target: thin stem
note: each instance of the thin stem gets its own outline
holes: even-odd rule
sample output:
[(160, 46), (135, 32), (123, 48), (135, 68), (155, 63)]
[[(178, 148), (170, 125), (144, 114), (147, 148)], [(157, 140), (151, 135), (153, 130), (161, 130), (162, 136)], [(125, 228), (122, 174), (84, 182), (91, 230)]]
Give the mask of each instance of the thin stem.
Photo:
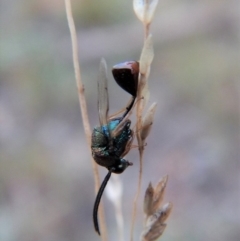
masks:
[[(142, 181), (143, 167), (143, 159), (144, 147), (143, 142), (141, 138), (141, 133), (142, 132), (138, 131), (142, 129), (142, 115), (144, 107), (144, 96), (142, 96), (142, 91), (144, 87), (144, 83), (146, 82), (146, 76), (142, 74), (139, 74), (139, 76), (137, 96), (138, 102), (137, 100), (136, 116), (137, 114), (136, 134), (138, 143), (139, 151), (139, 170), (138, 183), (136, 195), (133, 204), (133, 211), (131, 223), (130, 238), (131, 241), (133, 241), (134, 235), (133, 236), (134, 230), (134, 226), (135, 224), (138, 200), (140, 195)], [(144, 40), (145, 42), (149, 34), (150, 24), (146, 24), (148, 25), (144, 25)]]
[(142, 178), (143, 162), (143, 154), (144, 148), (141, 137), (141, 133), (137, 130), (141, 130), (142, 126), (142, 120), (143, 102), (144, 100), (142, 96), (142, 77), (143, 77), (140, 73), (139, 77), (138, 94), (138, 98), (136, 110), (137, 119), (136, 130), (136, 134), (138, 143), (139, 153), (139, 168), (138, 185), (136, 194), (134, 199), (133, 206), (133, 210), (131, 224), (130, 236), (130, 240), (133, 241), (134, 235), (133, 236), (135, 222), (136, 218), (137, 205), (139, 196), (140, 194)]
[(87, 109), (84, 91), (84, 87), (81, 79), (79, 62), (78, 55), (78, 51), (77, 40), (76, 31), (73, 18), (72, 16), (71, 5), (70, 0), (65, 0), (67, 17), (69, 27), (71, 36), (72, 45), (73, 57), (73, 61), (75, 73), (76, 82), (78, 90), (78, 95), (80, 104), (80, 108), (82, 115), (84, 129), (88, 144), (89, 148), (91, 145), (91, 130), (88, 117)]
[(146, 24), (145, 26), (144, 24), (144, 40), (146, 40), (149, 34), (150, 28), (150, 24)]
[[(65, 0), (65, 4), (67, 19), (69, 27), (71, 38), (72, 43), (73, 61), (74, 68), (77, 87), (78, 89), (78, 94), (80, 106), (80, 110), (82, 115), (83, 125), (88, 145), (88, 146), (90, 150), (91, 144), (91, 127), (90, 127), (88, 115), (86, 101), (84, 91), (84, 87), (81, 78), (79, 62), (78, 57), (78, 51), (77, 38), (75, 26), (72, 14), (71, 1), (72, 0)], [(101, 239), (102, 237), (102, 241), (107, 241), (107, 237), (106, 226), (104, 217), (104, 213), (102, 205), (100, 205), (99, 212), (99, 217), (101, 225), (102, 234)], [(95, 194), (99, 188), (100, 184), (100, 180), (97, 166), (93, 159), (91, 157), (91, 161), (94, 174), (95, 186)]]

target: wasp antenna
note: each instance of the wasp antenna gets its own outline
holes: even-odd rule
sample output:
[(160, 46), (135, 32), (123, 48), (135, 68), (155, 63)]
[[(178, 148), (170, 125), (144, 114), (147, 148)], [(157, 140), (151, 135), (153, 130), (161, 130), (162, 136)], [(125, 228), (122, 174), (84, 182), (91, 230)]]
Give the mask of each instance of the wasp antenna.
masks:
[(93, 219), (94, 227), (97, 233), (100, 235), (100, 232), (98, 222), (98, 209), (103, 192), (111, 176), (112, 170), (109, 170), (108, 174), (107, 174), (102, 183), (97, 194), (94, 205), (93, 212)]

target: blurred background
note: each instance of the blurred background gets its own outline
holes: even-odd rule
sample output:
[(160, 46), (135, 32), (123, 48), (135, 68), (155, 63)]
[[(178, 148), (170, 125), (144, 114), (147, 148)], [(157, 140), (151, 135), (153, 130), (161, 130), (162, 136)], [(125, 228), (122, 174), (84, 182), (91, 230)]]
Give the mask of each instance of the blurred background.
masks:
[[(142, 203), (144, 192), (150, 181), (154, 184), (162, 177), (168, 174), (169, 178), (164, 201), (171, 201), (174, 205), (173, 211), (167, 222), (168, 226), (160, 240), (164, 241), (185, 240), (238, 241), (240, 236), (240, 101), (240, 2), (236, 0), (160, 0), (151, 29), (153, 36), (155, 55), (152, 66), (149, 86), (151, 93), (150, 103), (157, 100), (158, 106), (152, 131), (148, 139), (144, 159), (143, 185), (138, 210), (135, 232), (135, 240), (139, 240), (143, 224)], [(73, 68), (70, 36), (65, 13), (64, 1), (2, 0), (0, 11), (0, 186), (0, 241), (60, 241), (99, 240), (93, 228), (92, 219), (92, 210), (95, 197), (91, 157), (84, 135)], [(139, 59), (143, 41), (143, 27), (133, 13), (132, 1), (108, 0), (95, 1), (72, 0), (73, 11), (78, 33), (80, 63), (84, 82), (91, 126), (98, 125), (97, 100), (97, 75), (100, 58), (105, 57), (109, 67), (110, 114), (126, 105), (129, 95), (117, 86), (111, 75), (111, 66), (124, 61)], [(129, 233), (133, 199), (136, 191), (139, 164), (137, 150), (133, 148), (126, 158), (135, 164), (125, 171), (120, 177), (123, 182), (123, 209), (125, 221), (125, 240), (129, 240)], [(113, 206), (104, 195), (103, 201), (106, 213), (106, 220), (109, 233), (109, 240), (116, 240), (117, 231)], [(100, 168), (101, 180), (106, 175), (106, 168)]]

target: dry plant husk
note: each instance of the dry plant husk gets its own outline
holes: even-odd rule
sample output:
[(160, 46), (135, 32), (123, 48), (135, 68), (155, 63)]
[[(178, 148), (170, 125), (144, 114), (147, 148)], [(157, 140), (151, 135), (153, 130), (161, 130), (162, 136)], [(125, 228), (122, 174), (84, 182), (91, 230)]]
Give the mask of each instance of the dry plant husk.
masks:
[(136, 14), (140, 21), (147, 25), (151, 23), (158, 3), (158, 0), (133, 0), (133, 7)]
[(156, 111), (157, 104), (155, 101), (149, 108), (146, 114), (143, 119), (142, 126), (141, 134), (141, 138), (143, 142), (144, 143), (151, 130), (154, 118), (155, 111)]
[(172, 209), (172, 204), (168, 202), (162, 206), (161, 206), (164, 195), (167, 182), (168, 178), (168, 176), (164, 176), (158, 183), (154, 189), (151, 183), (150, 183), (147, 189), (146, 189), (144, 201), (144, 212), (146, 216), (146, 218), (143, 232), (141, 236), (141, 240), (144, 241), (152, 241), (156, 240), (161, 236), (164, 231), (166, 227), (166, 223), (165, 222), (166, 220), (169, 216)]
[(139, 112), (142, 113), (144, 108), (148, 102), (150, 95), (149, 89), (148, 86), (148, 79), (150, 72), (150, 67), (153, 60), (154, 54), (152, 40), (152, 35), (149, 35), (146, 40), (143, 47), (141, 54), (139, 64), (140, 62), (140, 66), (139, 71), (140, 71), (139, 76), (139, 84), (138, 91), (139, 91), (138, 95), (141, 99), (143, 96), (143, 100), (141, 103)]

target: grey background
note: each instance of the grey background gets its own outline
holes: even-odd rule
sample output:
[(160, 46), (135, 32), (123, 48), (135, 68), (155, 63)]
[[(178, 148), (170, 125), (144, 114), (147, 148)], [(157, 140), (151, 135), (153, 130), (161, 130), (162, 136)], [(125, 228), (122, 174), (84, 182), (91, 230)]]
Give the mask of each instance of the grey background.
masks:
[[(174, 205), (173, 211), (168, 221), (168, 226), (161, 240), (166, 241), (182, 240), (201, 241), (205, 240), (218, 241), (222, 240), (237, 241), (240, 236), (240, 181), (239, 177), (240, 143), (240, 65), (240, 6), (237, 0), (170, 1), (160, 0), (151, 29), (153, 36), (155, 56), (152, 66), (149, 85), (151, 93), (150, 103), (157, 100), (158, 106), (152, 132), (148, 139), (144, 159), (144, 175), (136, 226), (135, 240), (139, 240), (143, 222), (142, 205), (143, 193), (150, 181), (156, 183), (163, 175), (170, 175), (164, 201), (171, 201)], [(64, 1), (51, 1), (10, 0), (1, 2), (0, 25), (1, 29), (0, 42), (0, 188), (0, 241), (60, 241), (99, 240), (93, 229), (91, 214), (94, 200), (94, 184), (89, 153), (83, 130), (73, 69), (70, 37), (65, 14)], [(115, 84), (110, 72), (111, 66), (127, 60), (138, 60), (143, 42), (143, 28), (133, 13), (131, 1), (88, 0), (90, 1), (73, 1), (73, 10), (78, 33), (80, 61), (85, 88), (90, 120), (92, 127), (98, 124), (97, 107), (97, 72), (100, 58), (104, 56), (109, 66), (109, 80), (110, 112), (114, 113), (125, 105), (129, 96)], [(126, 240), (129, 240), (129, 230), (133, 200), (136, 190), (138, 172), (138, 152), (134, 148), (126, 158), (135, 163), (121, 175), (124, 189), (123, 204)], [(116, 240), (116, 229), (114, 211), (111, 203), (103, 197), (110, 240)], [(104, 168), (100, 168), (101, 180), (107, 172)]]

